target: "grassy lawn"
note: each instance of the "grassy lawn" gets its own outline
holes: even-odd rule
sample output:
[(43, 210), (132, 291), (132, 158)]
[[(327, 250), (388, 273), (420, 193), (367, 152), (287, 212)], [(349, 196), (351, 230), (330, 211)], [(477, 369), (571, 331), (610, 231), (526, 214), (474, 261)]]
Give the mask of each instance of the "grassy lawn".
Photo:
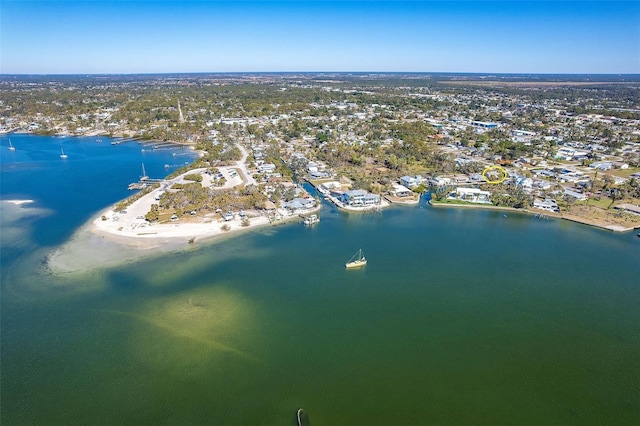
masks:
[(318, 186), (324, 183), (329, 182), (335, 181), (335, 179), (331, 178), (324, 178), (320, 179), (308, 179), (308, 182), (314, 186)]
[(623, 169), (617, 169), (609, 171), (606, 173), (620, 177), (627, 177), (634, 173), (639, 172), (640, 172), (640, 168), (631, 168), (630, 166), (630, 168), (622, 170)]
[(598, 200), (596, 198), (592, 198), (587, 201), (581, 203), (577, 203), (575, 204), (580, 204), (593, 206), (605, 209), (611, 204), (611, 199), (606, 197), (602, 197), (600, 198), (602, 199)]
[(444, 200), (439, 201), (431, 200), (432, 204), (449, 204), (464, 205), (485, 206), (493, 206), (492, 204), (480, 203), (474, 203), (462, 200), (454, 199), (446, 199)]

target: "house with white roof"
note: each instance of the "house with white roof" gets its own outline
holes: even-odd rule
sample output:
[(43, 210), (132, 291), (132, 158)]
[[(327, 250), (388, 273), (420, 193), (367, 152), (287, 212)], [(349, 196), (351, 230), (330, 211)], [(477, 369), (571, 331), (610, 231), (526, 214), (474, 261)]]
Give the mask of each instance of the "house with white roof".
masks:
[(579, 201), (586, 200), (588, 197), (584, 194), (568, 188), (564, 188), (564, 191), (565, 195), (572, 197)]
[(393, 188), (390, 192), (393, 196), (398, 197), (409, 197), (413, 195), (413, 191), (408, 188), (405, 186), (398, 184), (393, 184)]
[(520, 186), (525, 192), (529, 192), (532, 190), (533, 186), (533, 179), (522, 176), (517, 176), (515, 179), (516, 184)]
[(308, 210), (313, 209), (316, 205), (315, 199), (311, 198), (295, 198), (288, 202), (283, 202), (282, 205), (285, 208), (292, 211)]
[(609, 162), (608, 162), (597, 161), (590, 164), (589, 167), (604, 171), (609, 170), (610, 170), (614, 167), (613, 163)]
[(491, 195), (491, 191), (484, 191), (477, 188), (470, 188), (460, 187), (456, 189), (455, 193), (451, 193), (449, 197), (451, 199), (456, 199), (466, 201), (472, 203), (485, 204), (489, 204), (491, 203), (490, 199)]
[(258, 171), (261, 173), (272, 173), (274, 172), (276, 168), (275, 164), (271, 163), (265, 163), (258, 166)]
[(452, 182), (451, 178), (447, 177), (435, 177), (431, 179), (430, 183), (436, 186), (442, 187), (441, 186), (451, 185)]
[(326, 195), (330, 193), (331, 191), (341, 189), (342, 185), (340, 182), (336, 181), (331, 181), (329, 182), (325, 182), (321, 184), (318, 186), (318, 190), (322, 193)]
[(361, 189), (356, 189), (347, 191), (341, 194), (339, 200), (346, 205), (351, 206), (366, 206), (378, 204), (380, 203), (380, 196), (376, 194), (373, 194)]
[(536, 199), (533, 203), (533, 208), (553, 212), (559, 212), (560, 210), (555, 200), (551, 199), (547, 199), (543, 200)]
[(400, 184), (406, 187), (410, 188), (415, 187), (421, 184), (423, 179), (419, 176), (402, 176), (400, 179)]

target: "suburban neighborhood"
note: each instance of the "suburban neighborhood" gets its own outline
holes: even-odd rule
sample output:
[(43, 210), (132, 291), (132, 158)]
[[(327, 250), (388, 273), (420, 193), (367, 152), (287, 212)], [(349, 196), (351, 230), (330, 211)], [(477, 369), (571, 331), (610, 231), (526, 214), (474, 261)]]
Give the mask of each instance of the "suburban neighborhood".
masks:
[[(185, 144), (200, 152), (200, 158), (187, 168), (200, 170), (192, 182), (219, 195), (208, 195), (210, 202), (190, 200), (180, 208), (167, 195), (182, 188), (178, 185), (163, 191), (165, 199), (159, 198), (159, 218), (194, 214), (254, 209), (277, 218), (280, 211), (298, 215), (315, 209), (321, 197), (346, 210), (361, 211), (377, 210), (393, 204), (413, 204), (426, 192), (432, 205), (476, 205), (518, 209), (564, 217), (614, 230), (625, 230), (640, 226), (640, 89), (637, 81), (536, 81), (525, 83), (504, 78), (480, 80), (450, 77), (379, 75), (254, 75), (232, 74), (199, 76), (179, 75), (172, 79), (125, 79), (92, 77), (62, 80), (52, 78), (0, 79), (3, 96), (0, 100), (0, 131), (10, 137), (11, 132), (112, 138), (118, 143)], [(302, 186), (306, 181), (318, 191), (313, 195)], [(229, 197), (218, 196), (226, 190)]]

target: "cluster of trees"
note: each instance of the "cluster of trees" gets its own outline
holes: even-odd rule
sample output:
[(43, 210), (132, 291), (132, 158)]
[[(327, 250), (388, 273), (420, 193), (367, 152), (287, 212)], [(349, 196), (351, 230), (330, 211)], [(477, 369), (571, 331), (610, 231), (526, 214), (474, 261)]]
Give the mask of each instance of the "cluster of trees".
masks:
[[(351, 178), (356, 186), (375, 191), (388, 187), (390, 181), (400, 175), (426, 172), (447, 173), (458, 171), (464, 173), (480, 172), (482, 167), (478, 162), (457, 167), (448, 154), (438, 149), (437, 129), (420, 119), (420, 113), (435, 112), (441, 117), (460, 113), (469, 118), (510, 122), (514, 126), (546, 132), (554, 120), (539, 103), (548, 100), (557, 100), (572, 113), (595, 112), (624, 117), (635, 117), (640, 90), (636, 84), (615, 85), (598, 83), (587, 86), (560, 86), (518, 87), (505, 84), (479, 87), (464, 83), (442, 85), (437, 79), (396, 76), (381, 77), (341, 76), (331, 83), (330, 77), (299, 76), (288, 78), (263, 78), (258, 84), (240, 76), (183, 76), (173, 79), (158, 77), (76, 77), (55, 81), (34, 77), (31, 81), (19, 82), (0, 79), (3, 107), (0, 118), (22, 115), (27, 117), (54, 116), (66, 122), (70, 129), (95, 123), (95, 113), (109, 111), (109, 122), (123, 122), (131, 131), (142, 131), (145, 138), (178, 141), (195, 141), (205, 155), (196, 161), (194, 167), (210, 167), (240, 160), (242, 154), (236, 145), (240, 140), (267, 144), (265, 161), (274, 164), (283, 176), (305, 172), (305, 161), (292, 162), (289, 168), (281, 160), (281, 148), (276, 139), (295, 143), (305, 137), (315, 138), (309, 146), (308, 158), (318, 159)], [(263, 202), (265, 197), (259, 193), (211, 192), (194, 179), (179, 191), (167, 193), (156, 208), (157, 212), (228, 209), (234, 196), (243, 208)], [(486, 149), (484, 155), (499, 155), (508, 160), (554, 149), (553, 143), (542, 139), (527, 145), (511, 141), (510, 135), (499, 129), (476, 135), (470, 126), (456, 135), (462, 145)], [(609, 126), (593, 123), (567, 134), (573, 140), (601, 140), (604, 145), (614, 149), (624, 143), (620, 135)], [(514, 186), (490, 187), (495, 196), (495, 202), (501, 205), (525, 206), (531, 201)], [(637, 182), (617, 187), (604, 180), (599, 189), (613, 199), (638, 195)], [(221, 117), (265, 117), (273, 117), (262, 125), (231, 125), (218, 122)], [(512, 102), (517, 98), (530, 105), (518, 108), (509, 119), (488, 110), (487, 105), (515, 108)], [(452, 99), (423, 96), (435, 88), (442, 93), (462, 95)], [(365, 120), (352, 116), (355, 111), (376, 112), (373, 118)], [(181, 103), (184, 120), (180, 120), (177, 101)], [(442, 105), (447, 107), (446, 114), (437, 112)], [(288, 197), (286, 189), (277, 195)]]
[(237, 210), (263, 209), (268, 198), (254, 186), (246, 187), (240, 190), (232, 189), (215, 189), (204, 188), (198, 181), (173, 187), (164, 193), (157, 204), (153, 204), (151, 210), (146, 214), (146, 219), (150, 221), (158, 221), (162, 216), (168, 217), (174, 214), (180, 216), (195, 211), (201, 214), (212, 213), (220, 210), (224, 211)]
[(484, 185), (484, 189), (492, 192), (491, 201), (493, 205), (504, 207), (509, 207), (521, 209), (530, 208), (533, 204), (533, 196), (525, 191), (518, 185), (503, 183), (504, 184), (492, 185)]

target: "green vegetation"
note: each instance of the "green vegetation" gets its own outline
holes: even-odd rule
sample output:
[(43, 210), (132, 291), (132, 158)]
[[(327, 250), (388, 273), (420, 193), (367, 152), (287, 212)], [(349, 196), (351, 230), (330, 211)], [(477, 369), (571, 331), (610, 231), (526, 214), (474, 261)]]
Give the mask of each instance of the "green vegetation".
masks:
[(184, 185), (174, 184), (171, 191), (165, 192), (156, 206), (147, 216), (151, 220), (157, 220), (159, 215), (166, 211), (179, 216), (195, 211), (203, 214), (212, 213), (219, 209), (225, 211), (259, 209), (264, 208), (267, 197), (255, 187), (248, 187), (240, 189), (208, 189), (203, 187), (198, 183)]
[[(640, 150), (632, 144), (640, 142), (636, 124), (640, 94), (640, 82), (625, 77), (618, 82), (591, 80), (568, 82), (544, 79), (526, 82), (507, 77), (466, 80), (458, 76), (428, 75), (307, 75), (292, 76), (186, 75), (168, 79), (161, 76), (73, 76), (62, 78), (33, 76), (23, 79), (0, 79), (0, 88), (3, 94), (0, 124), (43, 134), (105, 134), (187, 144), (203, 153), (192, 165), (174, 171), (169, 178), (185, 173), (185, 183), (177, 184), (167, 191), (150, 217), (160, 221), (165, 215), (258, 207), (268, 199), (259, 189), (220, 190), (202, 187), (202, 176), (187, 172), (193, 168), (205, 168), (215, 176), (219, 166), (229, 166), (242, 158), (241, 144), (250, 153), (259, 146), (261, 156), (248, 160), (252, 175), (260, 182), (268, 181), (257, 169), (261, 163), (274, 164), (276, 169), (268, 184), (277, 188), (269, 197), (274, 201), (293, 199), (292, 191), (279, 183), (305, 178), (309, 162), (324, 163), (333, 176), (349, 179), (354, 187), (382, 194), (402, 175), (428, 175), (455, 178), (480, 173), (487, 165), (502, 164), (521, 176), (532, 177), (531, 165), (544, 168), (554, 165), (584, 167), (603, 158), (632, 166), (598, 174), (580, 189), (594, 194), (594, 203), (610, 206), (621, 200), (640, 198), (638, 181), (616, 182), (613, 177), (626, 177), (640, 169)], [(495, 205), (525, 208), (531, 205), (533, 197), (514, 185), (487, 186)], [(577, 161), (555, 160), (555, 153), (564, 145), (589, 152)], [(562, 188), (573, 184), (551, 180), (553, 191), (535, 191), (536, 196), (562, 198)], [(473, 121), (492, 121), (500, 125), (489, 130), (479, 128)], [(117, 210), (125, 209), (135, 198), (118, 203)], [(521, 130), (529, 136), (520, 141), (513, 134)], [(444, 199), (447, 192), (435, 192), (433, 200)], [(215, 179), (212, 186), (224, 186), (224, 179)], [(568, 198), (560, 201), (570, 206), (576, 201)]]
[(158, 221), (160, 216), (159, 211), (159, 205), (157, 204), (152, 204), (149, 212), (145, 215), (145, 219), (150, 222), (154, 222)]
[(494, 205), (504, 207), (509, 207), (521, 209), (525, 209), (531, 207), (533, 204), (533, 197), (516, 185), (498, 184), (500, 185), (486, 185), (484, 189), (492, 191), (491, 200)]
[(449, 205), (462, 205), (477, 206), (481, 206), (484, 204), (473, 203), (468, 201), (456, 199), (451, 199), (447, 198), (441, 199), (436, 199), (432, 198), (432, 204)]
[(193, 173), (195, 174), (188, 174), (183, 177), (183, 179), (195, 182), (202, 182), (203, 178), (201, 174)]

